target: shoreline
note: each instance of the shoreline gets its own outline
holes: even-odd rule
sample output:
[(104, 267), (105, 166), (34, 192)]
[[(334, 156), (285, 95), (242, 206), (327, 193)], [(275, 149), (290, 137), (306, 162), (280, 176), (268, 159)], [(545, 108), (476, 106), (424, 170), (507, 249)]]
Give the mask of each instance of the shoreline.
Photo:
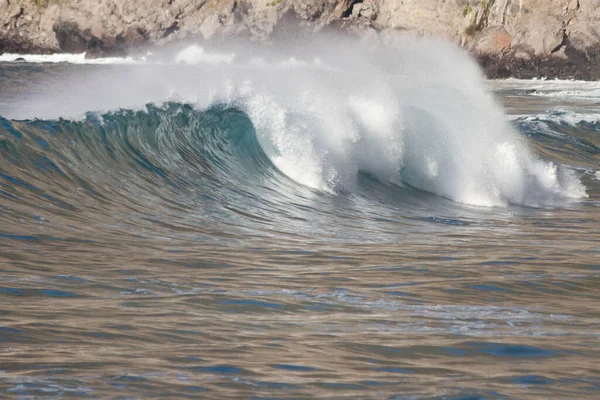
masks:
[[(473, 59), (477, 62), (486, 78), (490, 80), (521, 79), (527, 80), (534, 79), (589, 81), (595, 81), (600, 80), (600, 69), (588, 64), (575, 62), (569, 59), (549, 58), (540, 58), (527, 60), (505, 56), (480, 55), (469, 52)], [(56, 52), (48, 49), (35, 52), (0, 52), (0, 63), (54, 64), (59, 63), (96, 65), (143, 64), (152, 47), (145, 46), (141, 48), (133, 48), (129, 51), (109, 52), (100, 55), (94, 54), (90, 57), (88, 52), (73, 53), (60, 51)]]
[(0, 53), (29, 54), (43, 54), (86, 53), (87, 58), (134, 57), (147, 50), (188, 41), (218, 43), (222, 40), (236, 39), (265, 42), (281, 37), (295, 38), (327, 32), (340, 32), (358, 37), (408, 35), (437, 38), (460, 46), (477, 60), (488, 79), (530, 78), (600, 80), (600, 14), (593, 0), (572, 0), (561, 2), (541, 2), (537, 0), (464, 0), (460, 2), (440, 2), (436, 0), (421, 0), (415, 3), (398, 0), (131, 0), (81, 0), (74, 2), (51, 0), (23, 0), (19, 2), (0, 0)]

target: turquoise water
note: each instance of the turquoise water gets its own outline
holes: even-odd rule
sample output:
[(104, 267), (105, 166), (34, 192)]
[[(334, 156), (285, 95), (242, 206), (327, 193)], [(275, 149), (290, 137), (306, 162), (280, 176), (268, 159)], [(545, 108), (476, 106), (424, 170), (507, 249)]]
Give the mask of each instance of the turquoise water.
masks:
[[(131, 67), (0, 64), (0, 371), (1, 397), (22, 398), (433, 398), (458, 399), (553, 398), (597, 398), (600, 394), (600, 174), (600, 116), (595, 83), (515, 81), (482, 84), (503, 106), (509, 146), (525, 146), (503, 158), (496, 158), (494, 137), (479, 141), (473, 135), (449, 130), (460, 123), (434, 113), (439, 104), (417, 99), (402, 103), (402, 161), (388, 174), (386, 146), (375, 146), (388, 114), (362, 105), (351, 110), (375, 114), (374, 120), (358, 120), (359, 146), (337, 152), (331, 143), (312, 138), (301, 145), (320, 156), (319, 177), (337, 177), (316, 182), (304, 154), (292, 159), (288, 150), (300, 144), (279, 141), (248, 102), (217, 101), (203, 107), (183, 99), (103, 111), (91, 107), (77, 118), (46, 115), (51, 112), (34, 107), (40, 100), (61, 105), (62, 93), (49, 97), (45, 84)], [(304, 129), (320, 132), (322, 117), (298, 107), (288, 112), (284, 131), (301, 138)], [(474, 115), (492, 130), (496, 120)], [(482, 163), (470, 153), (474, 149), (487, 161)], [(436, 149), (424, 146), (438, 140)]]

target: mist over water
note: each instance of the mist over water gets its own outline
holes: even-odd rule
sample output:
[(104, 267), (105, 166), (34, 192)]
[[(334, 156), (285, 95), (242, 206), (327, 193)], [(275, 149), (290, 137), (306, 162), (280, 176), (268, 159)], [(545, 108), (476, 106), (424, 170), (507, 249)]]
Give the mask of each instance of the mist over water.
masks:
[(600, 233), (600, 115), (597, 83), (553, 81), (485, 81), (475, 63), (459, 49), (439, 42), (402, 36), (358, 40), (326, 35), (307, 41), (288, 41), (262, 45), (249, 43), (195, 44), (155, 51), (141, 59), (117, 59), (89, 65), (82, 55), (24, 57), (32, 63), (0, 63), (0, 391), (8, 397), (313, 398), (597, 398), (600, 387)]

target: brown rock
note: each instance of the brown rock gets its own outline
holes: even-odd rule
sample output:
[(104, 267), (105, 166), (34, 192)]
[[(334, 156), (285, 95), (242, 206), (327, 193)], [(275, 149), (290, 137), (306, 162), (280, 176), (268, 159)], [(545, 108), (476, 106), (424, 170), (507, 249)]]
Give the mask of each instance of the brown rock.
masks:
[(480, 33), (477, 36), (474, 43), (473, 50), (476, 54), (489, 55), (502, 55), (508, 53), (511, 48), (512, 38), (503, 26), (493, 26), (486, 28)]

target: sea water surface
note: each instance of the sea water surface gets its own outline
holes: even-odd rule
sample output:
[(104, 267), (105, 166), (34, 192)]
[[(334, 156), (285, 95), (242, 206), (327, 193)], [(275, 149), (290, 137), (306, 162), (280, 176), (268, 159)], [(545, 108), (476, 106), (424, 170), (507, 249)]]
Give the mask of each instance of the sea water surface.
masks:
[(600, 398), (600, 83), (542, 80), (485, 82), (475, 64), (457, 49), (430, 41), (404, 40), (382, 48), (328, 38), (300, 46), (267, 50), (242, 46), (216, 50), (193, 45), (157, 59), (88, 66), (82, 58), (15, 62), (7, 55), (0, 64), (0, 389), (3, 398), (438, 398), (443, 399)]

